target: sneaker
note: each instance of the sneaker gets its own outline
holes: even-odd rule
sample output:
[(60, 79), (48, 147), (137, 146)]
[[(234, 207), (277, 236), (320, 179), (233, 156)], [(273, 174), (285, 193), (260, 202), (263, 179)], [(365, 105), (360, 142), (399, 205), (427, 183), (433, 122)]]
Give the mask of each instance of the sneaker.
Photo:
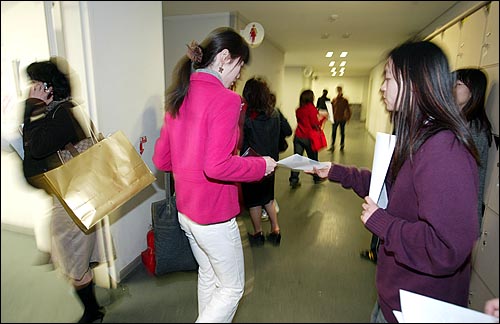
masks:
[(267, 221), (269, 220), (269, 216), (266, 210), (263, 207), (261, 217), (262, 222), (263, 221)]
[(328, 151), (333, 152), (335, 150), (334, 146), (331, 146), (328, 150)]
[(340, 150), (343, 151), (344, 149), (344, 145), (341, 145)]
[(260, 246), (264, 245), (265, 239), (265, 238), (262, 232), (257, 232), (259, 233), (252, 234), (248, 233), (248, 238), (251, 246)]

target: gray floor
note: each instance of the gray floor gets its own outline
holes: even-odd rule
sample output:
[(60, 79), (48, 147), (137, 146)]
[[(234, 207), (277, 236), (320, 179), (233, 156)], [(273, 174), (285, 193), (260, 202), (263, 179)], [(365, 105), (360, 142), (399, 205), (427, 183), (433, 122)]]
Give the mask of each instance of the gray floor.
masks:
[[(276, 180), (276, 197), (280, 207), (279, 218), (282, 235), (281, 246), (250, 247), (246, 238), (246, 232), (251, 230), (251, 221), (246, 210), (238, 217), (244, 245), (247, 286), (245, 295), (240, 304), (233, 322), (273, 323), (286, 322), (340, 322), (369, 322), (370, 313), (376, 298), (374, 282), (375, 265), (359, 257), (359, 251), (369, 247), (371, 235), (364, 227), (360, 219), (362, 199), (335, 183), (327, 182), (315, 185), (310, 175), (301, 173), (302, 186), (292, 191), (288, 184), (289, 169), (278, 168)], [(37, 256), (34, 237), (2, 228), (1, 239), (1, 322), (76, 322), (81, 314), (82, 309), (70, 286), (49, 266), (34, 266)], [(99, 302), (107, 308), (104, 322), (194, 322), (197, 315), (196, 288), (196, 272), (170, 274), (159, 278), (150, 276), (141, 264), (113, 290), (97, 288)], [(346, 145), (343, 153), (336, 150), (333, 154), (325, 150), (320, 153), (320, 160), (371, 168), (374, 142), (364, 129), (364, 124), (357, 121), (351, 121), (346, 128)], [(331, 127), (329, 123), (324, 130), (330, 141)], [(282, 157), (293, 154), (291, 146)], [(269, 231), (269, 222), (264, 224), (264, 231)]]

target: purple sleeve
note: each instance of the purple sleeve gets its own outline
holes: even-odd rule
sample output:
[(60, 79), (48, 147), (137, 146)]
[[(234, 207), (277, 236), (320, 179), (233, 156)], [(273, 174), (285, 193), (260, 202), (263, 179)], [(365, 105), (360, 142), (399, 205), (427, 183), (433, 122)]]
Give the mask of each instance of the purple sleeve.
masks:
[(352, 189), (356, 194), (362, 198), (368, 196), (371, 177), (371, 171), (362, 168), (358, 168), (350, 166), (345, 166), (338, 164), (332, 163), (332, 167), (330, 169), (328, 177), (329, 180), (340, 183), (344, 188), (348, 189)]

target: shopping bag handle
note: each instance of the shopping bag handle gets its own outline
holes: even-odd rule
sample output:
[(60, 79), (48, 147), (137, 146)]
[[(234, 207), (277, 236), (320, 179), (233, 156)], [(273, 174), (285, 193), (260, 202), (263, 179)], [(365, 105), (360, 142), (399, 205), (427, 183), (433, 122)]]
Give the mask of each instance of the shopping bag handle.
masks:
[[(82, 127), (86, 126), (91, 137), (93, 142), (96, 143), (103, 139), (102, 136), (97, 134), (95, 126), (92, 120), (86, 110), (84, 110), (80, 104), (74, 106), (72, 111), (74, 117)], [(84, 121), (85, 125), (82, 125), (82, 121), (74, 114), (74, 109), (79, 109), (82, 114)]]
[(172, 172), (165, 172), (165, 182), (166, 202), (166, 207), (171, 210), (172, 209), (176, 210), (175, 199), (175, 191), (172, 195), (171, 189), (173, 185), (174, 181), (173, 177)]

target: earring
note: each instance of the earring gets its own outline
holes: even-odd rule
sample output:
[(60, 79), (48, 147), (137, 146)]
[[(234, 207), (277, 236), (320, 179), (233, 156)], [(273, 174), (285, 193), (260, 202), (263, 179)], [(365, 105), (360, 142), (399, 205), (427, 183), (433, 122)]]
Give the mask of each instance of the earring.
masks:
[(224, 69), (222, 65), (221, 65), (218, 70), (220, 74), (221, 72), (221, 75)]

